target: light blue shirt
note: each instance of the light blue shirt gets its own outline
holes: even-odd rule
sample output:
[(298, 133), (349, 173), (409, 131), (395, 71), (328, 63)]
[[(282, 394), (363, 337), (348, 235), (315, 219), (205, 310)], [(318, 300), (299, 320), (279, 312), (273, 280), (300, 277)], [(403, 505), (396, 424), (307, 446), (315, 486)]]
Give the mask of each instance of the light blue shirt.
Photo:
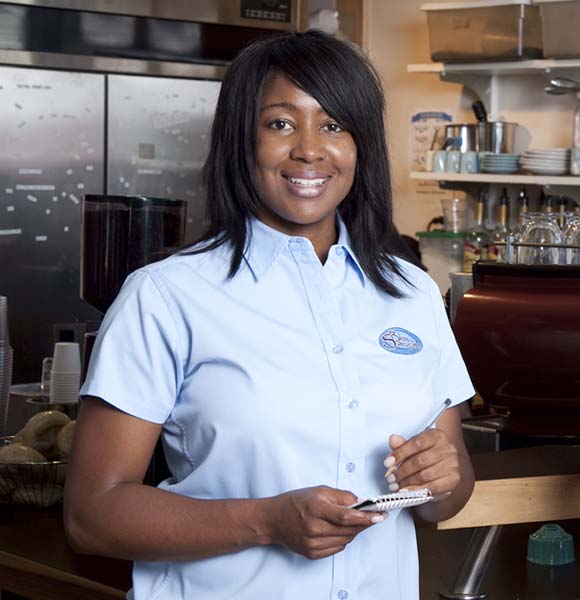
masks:
[[(456, 404), (474, 395), (471, 384), (447, 320), (437, 286), (424, 272), (403, 261), (399, 263), (415, 288), (398, 281), (408, 298), (398, 300), (378, 290), (366, 277), (351, 249), (345, 227), (340, 221), (340, 236), (322, 266), (309, 239), (287, 236), (253, 220), (251, 240), (237, 275), (227, 280), (231, 251), (225, 247), (198, 255), (177, 255), (131, 274), (101, 326), (82, 394), (95, 396), (132, 415), (164, 425), (162, 434), (172, 478), (159, 487), (194, 498), (260, 498), (310, 486), (326, 485), (351, 491), (361, 498), (387, 493), (383, 464), (392, 432), (408, 437), (418, 433), (448, 396)], [(409, 510), (398, 510), (385, 521), (362, 532), (342, 553), (312, 562), (280, 546), (256, 547), (224, 556), (188, 562), (135, 562), (133, 580), (134, 599), (276, 600), (418, 600), (418, 562), (413, 522)]]

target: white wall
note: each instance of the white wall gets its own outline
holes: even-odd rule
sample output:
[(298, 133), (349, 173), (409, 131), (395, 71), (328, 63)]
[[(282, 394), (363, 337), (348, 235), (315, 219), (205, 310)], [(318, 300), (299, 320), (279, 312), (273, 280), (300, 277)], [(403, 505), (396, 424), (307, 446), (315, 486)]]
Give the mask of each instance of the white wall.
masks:
[[(417, 109), (450, 110), (456, 122), (475, 120), (471, 111), (471, 103), (475, 98), (470, 90), (458, 84), (441, 82), (437, 75), (407, 73), (407, 64), (431, 62), (426, 18), (420, 7), (425, 0), (365, 0), (365, 48), (382, 76), (388, 105), (387, 128), (393, 175), (396, 222), (401, 232), (412, 235), (417, 231), (424, 229), (432, 217), (441, 214), (440, 197), (435, 188), (409, 179), (409, 117)], [(572, 117), (575, 101), (571, 96), (559, 97), (549, 96), (542, 91), (548, 76), (537, 75), (502, 79), (498, 87), (500, 94), (499, 116), (504, 120), (514, 120), (527, 129), (527, 138), (531, 147), (570, 146)], [(530, 196), (534, 197), (539, 190), (529, 189)], [(510, 190), (512, 197), (518, 192), (518, 186)], [(424, 194), (430, 190), (435, 193)]]

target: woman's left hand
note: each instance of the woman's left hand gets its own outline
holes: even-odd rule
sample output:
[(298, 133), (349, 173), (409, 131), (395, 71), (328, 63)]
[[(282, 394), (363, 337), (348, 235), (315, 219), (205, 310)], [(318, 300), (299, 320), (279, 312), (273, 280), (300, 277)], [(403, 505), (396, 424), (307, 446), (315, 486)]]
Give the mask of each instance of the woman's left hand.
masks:
[(431, 429), (415, 436), (408, 440), (398, 435), (392, 435), (389, 441), (392, 451), (385, 459), (385, 466), (391, 466), (394, 457), (394, 464), (400, 464), (399, 468), (391, 475), (387, 479), (390, 491), (396, 491), (400, 489), (412, 489), (429, 488), (437, 501), (445, 498), (451, 494), (461, 481), (459, 458), (457, 448), (448, 439), (444, 431), (439, 429)]
[(399, 435), (391, 435), (389, 442), (392, 450), (384, 460), (387, 468), (394, 464), (400, 465), (394, 474), (387, 479), (391, 491), (403, 489), (413, 490), (423, 488), (429, 488), (434, 496), (435, 501), (418, 506), (415, 510), (423, 519), (433, 522), (448, 519), (459, 511), (465, 505), (473, 489), (474, 479), (471, 463), (463, 440), (460, 415), (457, 407), (451, 407), (437, 421), (436, 428), (425, 431), (407, 440)]

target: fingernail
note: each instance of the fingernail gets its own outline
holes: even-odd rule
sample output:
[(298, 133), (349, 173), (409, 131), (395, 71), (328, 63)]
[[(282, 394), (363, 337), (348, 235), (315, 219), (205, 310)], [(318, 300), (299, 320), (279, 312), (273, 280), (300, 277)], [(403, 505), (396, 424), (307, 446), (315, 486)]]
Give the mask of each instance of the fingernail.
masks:
[(396, 478), (395, 474), (390, 474), (386, 479), (388, 483), (392, 483), (396, 482)]
[(380, 523), (384, 521), (386, 518), (386, 516), (384, 515), (376, 515), (371, 518), (371, 522), (374, 524)]
[(391, 492), (395, 492), (399, 490), (399, 485), (396, 483), (393, 483), (389, 484), (389, 489)]
[(396, 459), (394, 455), (391, 455), (384, 460), (384, 466), (388, 468), (394, 465), (396, 461)]
[(407, 488), (402, 488), (398, 491), (402, 492), (406, 492), (411, 491)]

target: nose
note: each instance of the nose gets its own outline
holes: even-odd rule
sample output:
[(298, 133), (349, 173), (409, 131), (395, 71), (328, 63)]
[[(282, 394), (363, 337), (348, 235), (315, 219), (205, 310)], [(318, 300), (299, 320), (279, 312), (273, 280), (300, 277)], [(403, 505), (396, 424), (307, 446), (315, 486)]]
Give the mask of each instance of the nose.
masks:
[(309, 163), (321, 160), (326, 157), (326, 149), (320, 132), (313, 128), (302, 128), (295, 133), (292, 147), (290, 153), (290, 157), (294, 160), (301, 161)]

